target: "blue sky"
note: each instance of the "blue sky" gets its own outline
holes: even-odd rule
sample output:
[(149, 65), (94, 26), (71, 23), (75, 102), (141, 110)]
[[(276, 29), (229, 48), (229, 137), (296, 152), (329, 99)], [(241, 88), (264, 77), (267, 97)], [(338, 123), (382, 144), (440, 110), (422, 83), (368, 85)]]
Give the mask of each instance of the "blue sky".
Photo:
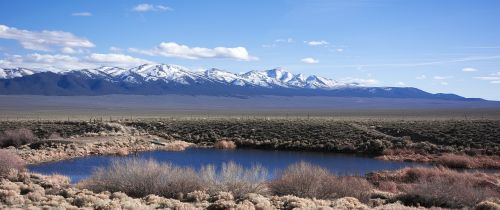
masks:
[(51, 69), (92, 67), (102, 65), (112, 65), (130, 67), (146, 62), (177, 64), (194, 69), (219, 68), (235, 72), (269, 69), (281, 67), (294, 73), (314, 74), (343, 81), (357, 81), (369, 86), (412, 86), (431, 92), (457, 93), (464, 96), (500, 100), (500, 1), (490, 0), (469, 1), (455, 0), (386, 0), (382, 1), (370, 0), (312, 0), (308, 1), (290, 0), (231, 1), (227, 0), (202, 1), (188, 0), (117, 1), (81, 0), (64, 1), (48, 0), (44, 1), (6, 0), (0, 2), (0, 7), (4, 9), (0, 15), (0, 67), (12, 67), (16, 66)]

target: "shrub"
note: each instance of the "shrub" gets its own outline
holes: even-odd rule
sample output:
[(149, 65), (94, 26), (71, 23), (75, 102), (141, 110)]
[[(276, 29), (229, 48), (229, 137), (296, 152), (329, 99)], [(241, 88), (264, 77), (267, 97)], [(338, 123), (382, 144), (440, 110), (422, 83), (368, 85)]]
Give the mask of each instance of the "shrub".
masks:
[(329, 179), (331, 175), (327, 169), (304, 162), (301, 162), (291, 165), (283, 171), (279, 173), (275, 179), (271, 181), (269, 185), (271, 190), (273, 194), (280, 195), (294, 195), (300, 197), (307, 197), (324, 198), (330, 196), (330, 192), (322, 191), (322, 187)]
[(329, 182), (325, 183), (323, 189), (324, 189), (333, 194), (328, 198), (333, 198), (354, 197), (360, 201), (366, 203), (369, 201), (371, 194), (370, 190), (374, 188), (366, 179), (362, 177), (348, 176), (342, 177), (332, 177)]
[(99, 168), (93, 174), (90, 179), (82, 181), (79, 185), (82, 188), (86, 188), (97, 192), (106, 191), (117, 192), (121, 191), (132, 197), (143, 197), (150, 194), (154, 194), (170, 198), (181, 198), (188, 193), (202, 189), (202, 184), (201, 180), (195, 171), (189, 168), (176, 167), (169, 163), (161, 164), (153, 160), (131, 159), (125, 159), (127, 160), (115, 161), (107, 168)]
[(468, 156), (451, 154), (445, 154), (437, 158), (436, 162), (441, 165), (446, 166), (452, 168), (473, 168), (475, 164), (472, 158)]
[(46, 138), (49, 139), (62, 139), (61, 135), (59, 133), (55, 132), (53, 133), (48, 137)]
[(0, 149), (0, 177), (4, 177), (8, 175), (9, 174), (11, 170), (21, 170), (24, 168), (25, 162), (17, 155), (9, 151)]
[(403, 195), (397, 197), (396, 199), (400, 200), (407, 205), (431, 207), (458, 208), (471, 207), (484, 200), (490, 198), (494, 198), (500, 196), (500, 194), (493, 189), (474, 186), (474, 183), (470, 182), (466, 179), (456, 179), (438, 176), (436, 177), (432, 177), (428, 179), (420, 180), (412, 187), (408, 188)]
[(178, 167), (168, 163), (161, 164), (153, 160), (131, 159), (125, 159), (127, 160), (115, 161), (107, 168), (100, 168), (95, 171), (89, 179), (81, 181), (78, 185), (81, 188), (85, 188), (93, 191), (100, 192), (104, 191), (117, 192), (121, 191), (132, 197), (143, 197), (150, 194), (153, 194), (170, 198), (182, 199), (190, 193), (196, 191), (207, 191), (213, 194), (222, 191), (232, 192), (235, 196), (240, 197), (248, 193), (255, 193), (264, 194), (268, 191), (264, 182), (268, 176), (267, 172), (263, 167), (257, 166), (247, 169), (232, 162), (223, 164), (221, 169), (217, 171), (214, 166), (209, 165), (204, 167), (198, 172), (191, 168)]
[(214, 147), (218, 149), (236, 149), (237, 146), (236, 145), (233, 141), (225, 140), (222, 140), (218, 141), (214, 143)]
[(436, 162), (441, 165), (452, 168), (500, 168), (500, 158), (493, 156), (471, 156), (465, 155), (449, 154), (445, 154), (440, 156), (436, 160)]
[(265, 181), (268, 177), (267, 170), (260, 165), (256, 165), (248, 169), (246, 169), (239, 165), (233, 162), (223, 163), (219, 173), (213, 165), (209, 165), (202, 168), (200, 172), (200, 175), (205, 183), (206, 183), (207, 189), (212, 194), (220, 191), (231, 192), (235, 197), (239, 198), (249, 193), (266, 194), (268, 190), (265, 184)]
[(126, 148), (120, 148), (116, 150), (115, 154), (119, 156), (126, 156), (130, 154), (129, 150)]
[(491, 198), (496, 198), (500, 197), (500, 192), (498, 189), (498, 181), (500, 178), (500, 174), (489, 174), (477, 172), (459, 172), (442, 167), (428, 168), (419, 167), (415, 168), (407, 168), (394, 172), (371, 173), (367, 178), (378, 185), (385, 182), (394, 182), (403, 193), (395, 198), (408, 205), (420, 205), (428, 207), (435, 206), (449, 208), (456, 208), (471, 207), (481, 201)]
[(2, 136), (0, 136), (0, 147), (4, 148), (7, 147), (11, 146), (18, 147), (22, 145), (29, 144), (35, 142), (37, 139), (31, 130), (24, 128), (20, 128), (18, 129), (12, 130), (8, 130), (4, 131)]
[(338, 177), (330, 173), (327, 169), (304, 162), (300, 162), (290, 166), (278, 175), (275, 179), (271, 181), (269, 185), (272, 192), (277, 195), (294, 195), (300, 197), (304, 197), (324, 199), (338, 198), (348, 196), (357, 198), (365, 202), (367, 202), (369, 198), (369, 192), (372, 186), (369, 182), (362, 178), (358, 177)]
[(483, 201), (476, 205), (474, 209), (477, 210), (496, 210), (500, 209), (500, 199), (495, 200), (497, 201)]

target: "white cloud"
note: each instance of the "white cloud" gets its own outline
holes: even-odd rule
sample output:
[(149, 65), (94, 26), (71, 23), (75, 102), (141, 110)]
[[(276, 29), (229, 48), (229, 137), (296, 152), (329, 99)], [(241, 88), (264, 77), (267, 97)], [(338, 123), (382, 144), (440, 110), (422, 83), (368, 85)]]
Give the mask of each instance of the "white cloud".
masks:
[(48, 70), (57, 71), (59, 70), (70, 69), (89, 68), (93, 66), (92, 64), (81, 62), (79, 58), (72, 56), (68, 55), (56, 54), (44, 54), (32, 53), (34, 54), (23, 55), (25, 56), (17, 55), (12, 55), (0, 60), (0, 67), (5, 68), (11, 68), (20, 67), (36, 69)]
[(356, 83), (362, 86), (371, 86), (376, 85), (380, 83), (381, 82), (375, 79), (370, 79), (354, 78), (348, 77), (340, 80), (341, 82), (350, 83)]
[(401, 82), (397, 82), (396, 85), (401, 86), (406, 86), (406, 84), (405, 83), (400, 81)]
[(476, 68), (468, 67), (464, 68), (461, 70), (464, 72), (475, 72), (478, 70)]
[(128, 55), (120, 54), (103, 54), (93, 53), (86, 58), (86, 60), (92, 62), (96, 62), (100, 64), (116, 66), (122, 67), (135, 66), (147, 63), (151, 63), (153, 62), (147, 60), (133, 57)]
[(162, 5), (157, 5), (149, 4), (143, 3), (145, 4), (140, 4), (135, 6), (132, 10), (138, 12), (142, 12), (159, 11), (172, 11), (173, 9), (169, 7)]
[(294, 42), (293, 38), (288, 38), (286, 39), (276, 39), (275, 42), (280, 43), (293, 43)]
[(490, 76), (476, 77), (475, 77), (476, 79), (489, 81), (494, 80), (500, 80), (500, 76), (495, 76), (494, 75)]
[(246, 48), (242, 47), (236, 47), (232, 48), (224, 47), (207, 48), (199, 47), (191, 47), (184, 45), (178, 44), (174, 42), (163, 42), (159, 45), (152, 49), (147, 50), (143, 50), (134, 48), (129, 48), (129, 52), (139, 53), (154, 56), (174, 57), (181, 58), (189, 59), (212, 58), (228, 58), (247, 61), (255, 60), (259, 59), (256, 57), (250, 56)]
[(305, 41), (305, 43), (311, 46), (316, 46), (326, 45), (330, 44), (326, 41), (322, 40), (318, 41)]
[(153, 63), (150, 61), (132, 57), (127, 55), (119, 54), (98, 54), (94, 53), (84, 57), (78, 57), (69, 55), (57, 54), (42, 54), (35, 53), (22, 56), (20, 55), (14, 55), (8, 56), (0, 60), (0, 68), (10, 68), (21, 67), (35, 69), (56, 71), (73, 69), (94, 68), (102, 65), (124, 67), (131, 67), (146, 63)]
[(88, 12), (75, 12), (77, 13), (72, 13), (72, 16), (92, 16), (92, 13)]
[(457, 63), (471, 61), (493, 60), (500, 60), (500, 55), (495, 55), (493, 56), (475, 56), (458, 58), (446, 60), (439, 60), (423, 62), (409, 63), (389, 63), (367, 64), (359, 64), (337, 65), (332, 65), (329, 67), (340, 68), (354, 68), (375, 67), (409, 67), (428, 66), (444, 64), (449, 63)]
[(77, 51), (70, 47), (65, 47), (61, 49), (61, 53), (62, 52), (66, 54), (73, 54), (77, 53)]
[(117, 47), (111, 46), (109, 49), (110, 51), (115, 52), (120, 52), (124, 50), (122, 49)]
[(337, 48), (336, 51), (339, 52), (343, 52), (345, 50), (342, 48)]
[(449, 83), (444, 81), (439, 83), (442, 85), (448, 85)]
[(45, 30), (40, 32), (37, 32), (25, 30), (21, 30), (16, 28), (10, 27), (4, 25), (0, 25), (0, 38), (5, 39), (10, 39), (18, 41), (24, 48), (32, 50), (45, 51), (53, 51), (55, 47), (62, 48), (68, 47), (71, 48), (91, 48), (96, 46), (92, 42), (84, 38), (77, 37), (71, 33), (62, 31), (49, 31)]
[(417, 76), (416, 79), (422, 80), (427, 78), (427, 76), (425, 75), (419, 75), (421, 76)]
[(261, 45), (261, 47), (266, 48), (273, 48), (277, 46), (277, 45), (273, 43), (274, 44), (265, 44)]
[(317, 59), (315, 59), (311, 57), (309, 57), (301, 59), (301, 62), (309, 64), (314, 64), (319, 63), (319, 60)]
[(83, 53), (88, 52), (88, 50), (80, 49), (76, 49), (69, 47), (64, 47), (60, 49), (61, 52), (65, 54), (79, 54)]
[(493, 73), (488, 76), (474, 77), (476, 79), (487, 81), (488, 81), (492, 84), (500, 84), (500, 72), (495, 72), (497, 73)]
[(453, 78), (452, 76), (434, 76), (433, 78), (436, 80), (445, 80)]

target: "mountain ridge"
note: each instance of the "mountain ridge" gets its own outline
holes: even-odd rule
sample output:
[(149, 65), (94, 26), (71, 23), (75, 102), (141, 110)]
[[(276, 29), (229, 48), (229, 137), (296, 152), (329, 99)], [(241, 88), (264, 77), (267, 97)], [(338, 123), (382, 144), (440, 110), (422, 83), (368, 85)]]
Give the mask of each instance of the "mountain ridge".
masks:
[(9, 95), (21, 94), (26, 95), (95, 95), (118, 94), (156, 95), (171, 94), (204, 95), (239, 96), (271, 95), (290, 96), (323, 96), (346, 97), (414, 98), (419, 98), (453, 100), (483, 100), (475, 98), (466, 98), (453, 94), (438, 93), (432, 94), (413, 87), (369, 87), (353, 82), (343, 82), (315, 75), (294, 74), (281, 68), (259, 71), (255, 70), (240, 74), (214, 68), (203, 71), (193, 71), (182, 66), (165, 64), (144, 64), (139, 66), (128, 69), (117, 67), (101, 67), (93, 69), (87, 69), (67, 70), (59, 72), (44, 71), (21, 68), (0, 69), (0, 94)]

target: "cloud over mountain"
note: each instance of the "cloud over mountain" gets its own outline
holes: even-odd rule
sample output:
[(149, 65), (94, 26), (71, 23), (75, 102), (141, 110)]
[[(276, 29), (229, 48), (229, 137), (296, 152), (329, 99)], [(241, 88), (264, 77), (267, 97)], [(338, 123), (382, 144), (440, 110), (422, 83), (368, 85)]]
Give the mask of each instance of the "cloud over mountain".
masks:
[(129, 52), (139, 53), (152, 56), (156, 56), (173, 57), (189, 59), (216, 58), (227, 58), (240, 60), (247, 61), (256, 60), (257, 58), (249, 55), (248, 51), (243, 47), (217, 47), (213, 48), (195, 47), (191, 47), (173, 42), (162, 42), (157, 46), (152, 49), (145, 50), (134, 48), (129, 48)]

